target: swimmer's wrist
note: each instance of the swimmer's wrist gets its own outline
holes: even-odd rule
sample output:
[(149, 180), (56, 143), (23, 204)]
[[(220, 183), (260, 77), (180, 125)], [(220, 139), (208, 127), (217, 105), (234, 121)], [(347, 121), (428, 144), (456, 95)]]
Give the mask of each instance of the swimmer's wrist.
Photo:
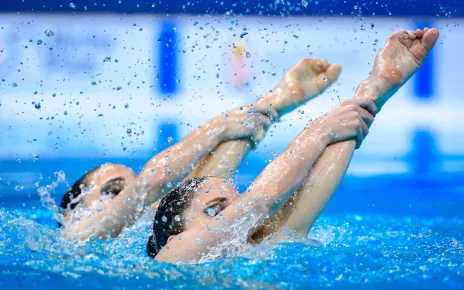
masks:
[(362, 98), (375, 99), (373, 100), (380, 99), (382, 95), (382, 86), (383, 80), (378, 76), (374, 73), (367, 78), (367, 79), (362, 82), (361, 82), (356, 91), (354, 98), (358, 99)]

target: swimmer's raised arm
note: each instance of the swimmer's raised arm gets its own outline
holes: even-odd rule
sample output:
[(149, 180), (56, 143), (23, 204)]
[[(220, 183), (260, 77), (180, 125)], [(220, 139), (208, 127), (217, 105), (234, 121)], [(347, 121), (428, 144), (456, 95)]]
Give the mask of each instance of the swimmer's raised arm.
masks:
[[(204, 255), (208, 253), (208, 248), (217, 246), (219, 242), (228, 238), (227, 227), (231, 227), (247, 214), (265, 214), (271, 216), (275, 214), (282, 204), (304, 179), (310, 169), (327, 145), (348, 139), (355, 138), (359, 146), (367, 133), (368, 124), (373, 123), (373, 115), (368, 111), (375, 111), (375, 105), (371, 100), (347, 101), (322, 117), (306, 129), (270, 164), (264, 170), (242, 196), (223, 209), (217, 217), (212, 217), (199, 226), (188, 229), (176, 236), (171, 236), (166, 245), (156, 256), (157, 260), (170, 262), (185, 261), (197, 261)], [(252, 228), (244, 228), (239, 231), (249, 232)], [(196, 242), (201, 239), (201, 243)]]
[(65, 226), (65, 237), (85, 241), (91, 236), (99, 238), (115, 237), (127, 225), (132, 224), (137, 217), (141, 215), (146, 208), (167, 193), (190, 172), (197, 162), (220, 143), (231, 139), (252, 138), (258, 141), (264, 137), (265, 131), (271, 123), (268, 117), (256, 112), (249, 106), (245, 106), (223, 114), (205, 123), (181, 141), (153, 157), (145, 166), (137, 177), (135, 184), (128, 185), (116, 196), (109, 202), (104, 203), (88, 208), (84, 215), (79, 215), (78, 211), (73, 210), (69, 214), (68, 221)]
[[(331, 197), (337, 189), (348, 168), (356, 143), (352, 140), (347, 141), (332, 145), (327, 148), (314, 165), (314, 167), (288, 204), (284, 206), (274, 220), (270, 220), (256, 237), (258, 241), (268, 234), (278, 231), (285, 227), (299, 232), (303, 237), (307, 236), (311, 227)], [(424, 30), (408, 31), (402, 30), (389, 37), (386, 44), (377, 55), (372, 73), (367, 80), (363, 81), (358, 87), (354, 99), (373, 99), (380, 109), (395, 92), (402, 87), (424, 62), (429, 52), (434, 46), (439, 36), (438, 30), (426, 28)]]
[[(337, 80), (342, 68), (339, 64), (332, 64), (323, 60), (315, 58), (304, 58), (286, 73), (282, 79), (273, 90), (266, 92), (255, 102), (254, 107), (264, 112), (270, 108), (276, 111), (279, 117), (319, 95), (333, 83)], [(222, 143), (212, 152), (203, 159), (190, 174), (187, 178), (210, 176), (214, 176), (226, 179), (232, 178), (242, 161), (253, 146), (250, 140), (244, 139), (240, 140), (232, 140)]]

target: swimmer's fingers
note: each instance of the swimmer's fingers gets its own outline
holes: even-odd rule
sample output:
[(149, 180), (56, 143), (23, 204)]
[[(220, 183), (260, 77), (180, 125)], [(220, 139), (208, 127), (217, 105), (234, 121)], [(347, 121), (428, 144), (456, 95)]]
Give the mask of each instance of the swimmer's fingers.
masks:
[(267, 130), (272, 124), (271, 118), (270, 118), (266, 115), (258, 113), (257, 113), (259, 121), (260, 121), (261, 125), (264, 130)]
[(256, 131), (256, 132), (251, 138), (254, 144), (252, 145), (256, 146), (260, 141), (264, 139), (266, 132), (267, 131), (263, 129), (265, 128), (258, 128)]
[(371, 124), (372, 124), (374, 120), (374, 116), (369, 112), (360, 106), (355, 105), (354, 109), (355, 113), (356, 131), (356, 139), (357, 143), (356, 145), (356, 149), (359, 149), (364, 139), (365, 139), (369, 132), (369, 128)]
[(375, 103), (372, 99), (366, 98), (357, 98), (359, 99), (354, 99), (354, 102), (359, 106), (365, 110), (367, 110), (371, 115), (375, 116), (378, 110), (378, 109)]
[(369, 132), (369, 130), (368, 126), (364, 120), (358, 120), (359, 122), (359, 126), (357, 127), (356, 138), (356, 149), (358, 149), (361, 147), (362, 143)]
[(344, 101), (341, 105), (342, 114), (347, 114), (346, 117), (349, 121), (348, 125), (353, 131), (352, 138), (356, 138), (356, 149), (358, 149), (369, 132), (369, 126), (374, 122), (374, 117), (369, 111), (375, 112), (376, 108), (372, 100), (368, 99), (361, 99), (353, 101), (354, 100)]
[(372, 99), (357, 99), (355, 100), (351, 100), (343, 101), (340, 107), (341, 110), (347, 112), (353, 111), (357, 113), (360, 117), (362, 117), (369, 127), (373, 123), (374, 119), (374, 116), (377, 110), (377, 107)]
[(253, 109), (250, 109), (248, 114), (247, 117), (249, 120), (249, 122), (252, 122), (256, 128), (260, 128), (261, 127), (265, 129), (266, 130), (270, 127), (272, 123), (271, 118), (266, 115), (268, 114), (263, 114)]
[(270, 118), (260, 113), (253, 113), (252, 117), (255, 129), (254, 133), (251, 137), (252, 141), (256, 143), (260, 142), (265, 136), (267, 130), (271, 125), (272, 123)]
[(370, 127), (374, 121), (374, 116), (369, 112), (363, 108), (358, 106), (355, 110), (367, 125), (369, 129)]
[(339, 64), (330, 64), (326, 70), (318, 74), (315, 78), (316, 83), (319, 89), (322, 91), (335, 82), (338, 78), (341, 72), (342, 68)]
[(266, 105), (256, 104), (253, 106), (256, 111), (262, 114), (267, 116), (271, 121), (272, 122), (277, 122), (279, 119), (279, 115), (277, 111), (271, 107)]

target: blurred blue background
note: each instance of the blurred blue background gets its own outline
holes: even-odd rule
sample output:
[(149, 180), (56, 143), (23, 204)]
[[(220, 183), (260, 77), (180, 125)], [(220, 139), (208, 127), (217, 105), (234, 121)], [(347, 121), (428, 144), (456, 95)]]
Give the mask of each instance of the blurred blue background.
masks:
[[(460, 215), (464, 202), (464, 188), (461, 181), (464, 177), (464, 129), (462, 81), (464, 26), (462, 1), (410, 1), (400, 4), (395, 1), (249, 1), (245, 2), (187, 1), (140, 2), (136, 1), (18, 1), (0, 2), (0, 206), (10, 207), (37, 206), (39, 202), (36, 188), (56, 180), (52, 173), (63, 170), (70, 183), (92, 168), (104, 162), (122, 163), (138, 171), (150, 157), (180, 139), (195, 127), (221, 112), (254, 100), (277, 83), (285, 72), (304, 57), (317, 57), (342, 64), (343, 70), (340, 80), (317, 99), (283, 118), (282, 122), (273, 127), (257, 150), (249, 155), (237, 174), (237, 182), (243, 187), (310, 122), (344, 99), (350, 99), (357, 85), (370, 73), (375, 55), (389, 35), (402, 28), (437, 27), (441, 32), (440, 41), (425, 65), (386, 106), (378, 117), (361, 149), (357, 151), (347, 176), (327, 212), (388, 212), (423, 215)], [(60, 199), (63, 192), (55, 192), (55, 198)]]

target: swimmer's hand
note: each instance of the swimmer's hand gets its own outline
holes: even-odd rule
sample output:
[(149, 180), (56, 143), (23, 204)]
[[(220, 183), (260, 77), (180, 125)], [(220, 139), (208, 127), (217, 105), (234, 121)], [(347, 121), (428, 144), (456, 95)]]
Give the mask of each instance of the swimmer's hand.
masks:
[(310, 128), (322, 136), (328, 145), (339, 142), (355, 138), (357, 143), (356, 148), (360, 147), (364, 139), (369, 132), (369, 128), (374, 121), (374, 117), (377, 112), (377, 107), (372, 99), (357, 99), (342, 102), (339, 106), (332, 110), (315, 121)]
[(286, 73), (278, 85), (271, 91), (263, 94), (256, 104), (271, 106), (281, 115), (289, 112), (325, 91), (329, 86), (337, 80), (341, 72), (341, 66), (338, 64), (333, 64), (317, 58), (304, 58), (298, 62), (295, 66)]
[(277, 113), (268, 107), (265, 112), (256, 107), (245, 105), (227, 112), (213, 119), (209, 122), (211, 127), (214, 127), (220, 134), (221, 141), (249, 138), (253, 141), (258, 142), (264, 138), (266, 131), (271, 124), (271, 119), (277, 119)]

